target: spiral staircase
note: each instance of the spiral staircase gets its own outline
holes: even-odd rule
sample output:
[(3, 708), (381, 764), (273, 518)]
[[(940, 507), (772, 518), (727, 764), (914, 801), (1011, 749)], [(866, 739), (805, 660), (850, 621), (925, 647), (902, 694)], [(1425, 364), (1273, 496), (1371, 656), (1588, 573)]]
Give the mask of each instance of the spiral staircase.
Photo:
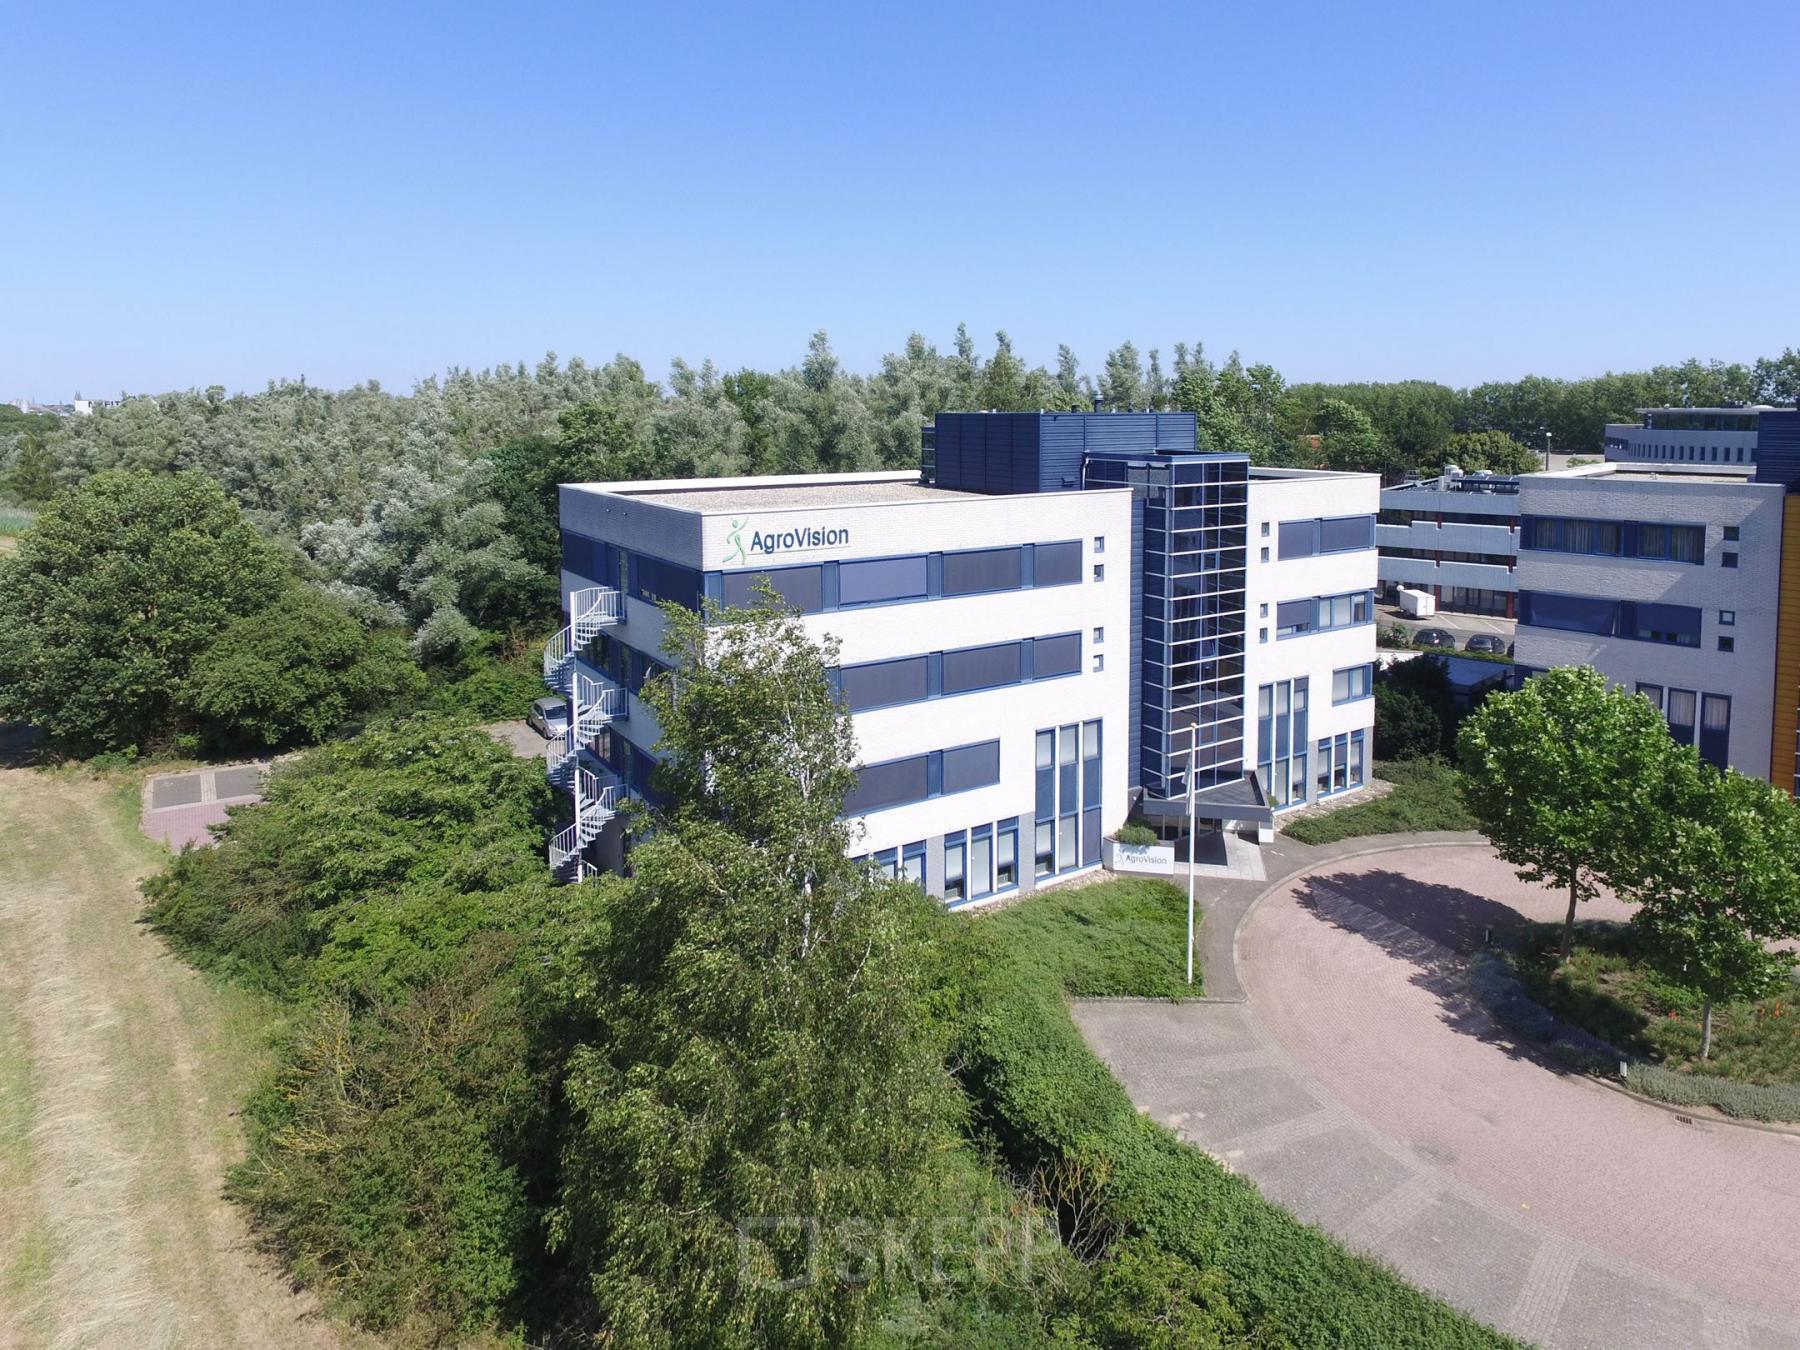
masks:
[(554, 785), (571, 793), (574, 822), (556, 835), (547, 849), (552, 872), (559, 880), (580, 880), (584, 870), (582, 853), (619, 809), (623, 787), (612, 774), (582, 765), (578, 752), (607, 725), (627, 714), (627, 694), (622, 688), (579, 667), (577, 656), (601, 631), (623, 621), (620, 592), (607, 586), (578, 589), (570, 594), (571, 623), (547, 642), (542, 663), (545, 685), (569, 700), (569, 726), (546, 746), (546, 775)]

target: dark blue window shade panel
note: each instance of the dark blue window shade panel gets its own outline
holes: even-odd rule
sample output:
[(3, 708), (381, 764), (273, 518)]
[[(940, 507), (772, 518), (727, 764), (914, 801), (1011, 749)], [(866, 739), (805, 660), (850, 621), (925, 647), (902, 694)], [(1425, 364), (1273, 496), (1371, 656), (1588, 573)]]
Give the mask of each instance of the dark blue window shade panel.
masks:
[(823, 587), (822, 568), (816, 565), (787, 568), (728, 573), (723, 578), (722, 594), (725, 605), (735, 608), (751, 607), (756, 603), (758, 586), (765, 580), (783, 600), (803, 613), (817, 613), (823, 609)]
[(632, 596), (650, 603), (670, 601), (691, 609), (698, 609), (702, 587), (702, 577), (699, 571), (650, 556), (633, 553), (628, 561)]
[(1631, 629), (1624, 634), (1644, 641), (1691, 647), (1700, 646), (1701, 611), (1694, 607), (1647, 603), (1631, 604)]
[(1610, 599), (1543, 592), (1521, 592), (1519, 598), (1520, 622), (1533, 626), (1611, 636), (1617, 631), (1618, 602)]
[(1081, 579), (1082, 549), (1080, 541), (1064, 541), (1037, 545), (1035, 551), (1035, 586), (1043, 587), (1079, 583)]
[(928, 657), (916, 657), (844, 667), (840, 672), (840, 685), (845, 701), (853, 713), (923, 700), (928, 697)]
[(1291, 635), (1311, 631), (1316, 618), (1317, 601), (1308, 599), (1280, 602), (1277, 607), (1277, 627), (1279, 635)]
[(1018, 590), (1022, 583), (1021, 550), (1016, 547), (943, 554), (942, 594), (947, 596)]
[(841, 607), (925, 598), (928, 593), (928, 556), (921, 554), (907, 557), (845, 562), (838, 564), (838, 602)]
[(1033, 679), (1041, 679), (1079, 673), (1081, 657), (1081, 640), (1079, 632), (1036, 639), (1033, 645)]
[(943, 691), (946, 695), (1019, 683), (1021, 678), (1020, 645), (1017, 641), (982, 647), (943, 652)]
[(1083, 812), (1081, 832), (1081, 862), (1084, 867), (1099, 863), (1101, 854), (1101, 813), (1097, 808)]
[(942, 754), (942, 792), (948, 794), (998, 784), (1000, 773), (1000, 741), (993, 740), (981, 743), (945, 750)]
[(927, 755), (918, 756), (865, 766), (859, 773), (857, 786), (846, 795), (844, 809), (845, 815), (860, 815), (871, 811), (925, 800), (928, 796)]
[(594, 582), (606, 585), (616, 585), (616, 576), (607, 566), (606, 549), (602, 542), (565, 529), (561, 532), (562, 548), (562, 567)]
[(1319, 523), (1319, 552), (1326, 553), (1365, 550), (1374, 548), (1374, 517), (1369, 515), (1322, 519)]
[(1317, 553), (1317, 522), (1313, 520), (1281, 522), (1278, 527), (1278, 557), (1282, 560), (1310, 557)]

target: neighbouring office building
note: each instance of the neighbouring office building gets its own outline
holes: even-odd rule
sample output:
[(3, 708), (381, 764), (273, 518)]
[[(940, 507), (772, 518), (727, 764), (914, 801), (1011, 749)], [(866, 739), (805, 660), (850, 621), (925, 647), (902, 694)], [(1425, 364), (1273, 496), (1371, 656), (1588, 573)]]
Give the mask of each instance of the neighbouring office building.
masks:
[(1519, 518), (1519, 478), (1482, 472), (1463, 473), (1450, 465), (1440, 477), (1399, 483), (1381, 490), (1377, 539), (1379, 551), (1378, 577), (1383, 600), (1391, 600), (1399, 586), (1431, 593), (1442, 611), (1515, 617)]
[(1677, 740), (1698, 746), (1703, 759), (1763, 777), (1769, 770), (1778, 587), (1783, 549), (1783, 487), (1753, 480), (1747, 468), (1670, 472), (1647, 465), (1607, 463), (1522, 478), (1516, 650), (1519, 678), (1552, 666), (1586, 664), (1657, 703)]
[(860, 836), (857, 851), (954, 905), (977, 903), (1100, 865), (1103, 838), (1135, 812), (1170, 827), (1187, 813), (1190, 785), (1202, 822), (1268, 825), (1275, 810), (1362, 785), (1371, 752), (1375, 477), (1253, 469), (1244, 457), (1199, 450), (1193, 415), (1148, 413), (942, 414), (927, 432), (920, 471), (574, 485), (560, 489), (566, 630), (546, 653), (546, 678), (570, 697), (571, 729), (551, 746), (550, 775), (572, 795), (577, 820), (551, 847), (558, 873), (622, 862), (620, 796), (651, 791), (658, 730), (638, 691), (660, 665), (663, 602), (747, 604), (765, 582), (840, 648), (834, 679), (854, 718), (862, 770), (845, 808)]
[(1663, 407), (1640, 409), (1638, 423), (1607, 424), (1604, 434), (1604, 452), (1606, 461), (1749, 466), (1754, 463), (1761, 416), (1783, 411), (1767, 405), (1739, 405), (1716, 407)]

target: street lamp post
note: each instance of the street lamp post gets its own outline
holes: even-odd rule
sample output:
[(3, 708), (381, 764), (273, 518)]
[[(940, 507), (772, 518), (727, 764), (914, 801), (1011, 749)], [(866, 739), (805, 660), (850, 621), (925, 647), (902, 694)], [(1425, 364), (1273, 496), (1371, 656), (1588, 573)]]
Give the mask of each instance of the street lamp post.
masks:
[(1198, 726), (1196, 721), (1190, 725), (1190, 752), (1187, 768), (1187, 785), (1189, 809), (1187, 927), (1186, 981), (1191, 987), (1194, 977), (1195, 903), (1195, 882), (1197, 818), (1195, 788), (1195, 762), (1197, 758), (1197, 738)]

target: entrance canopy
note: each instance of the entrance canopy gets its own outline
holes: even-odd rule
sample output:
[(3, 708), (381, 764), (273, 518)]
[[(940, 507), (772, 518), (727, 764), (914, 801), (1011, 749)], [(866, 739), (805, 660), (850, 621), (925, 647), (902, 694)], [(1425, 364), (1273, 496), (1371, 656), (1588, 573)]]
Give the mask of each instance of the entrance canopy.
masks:
[[(1239, 821), (1273, 828), (1274, 813), (1255, 773), (1247, 773), (1241, 779), (1198, 790), (1194, 796), (1193, 815), (1200, 821)], [(1160, 823), (1179, 823), (1189, 817), (1189, 802), (1185, 796), (1175, 799), (1157, 799), (1146, 796), (1140, 805), (1140, 811), (1149, 820)]]

